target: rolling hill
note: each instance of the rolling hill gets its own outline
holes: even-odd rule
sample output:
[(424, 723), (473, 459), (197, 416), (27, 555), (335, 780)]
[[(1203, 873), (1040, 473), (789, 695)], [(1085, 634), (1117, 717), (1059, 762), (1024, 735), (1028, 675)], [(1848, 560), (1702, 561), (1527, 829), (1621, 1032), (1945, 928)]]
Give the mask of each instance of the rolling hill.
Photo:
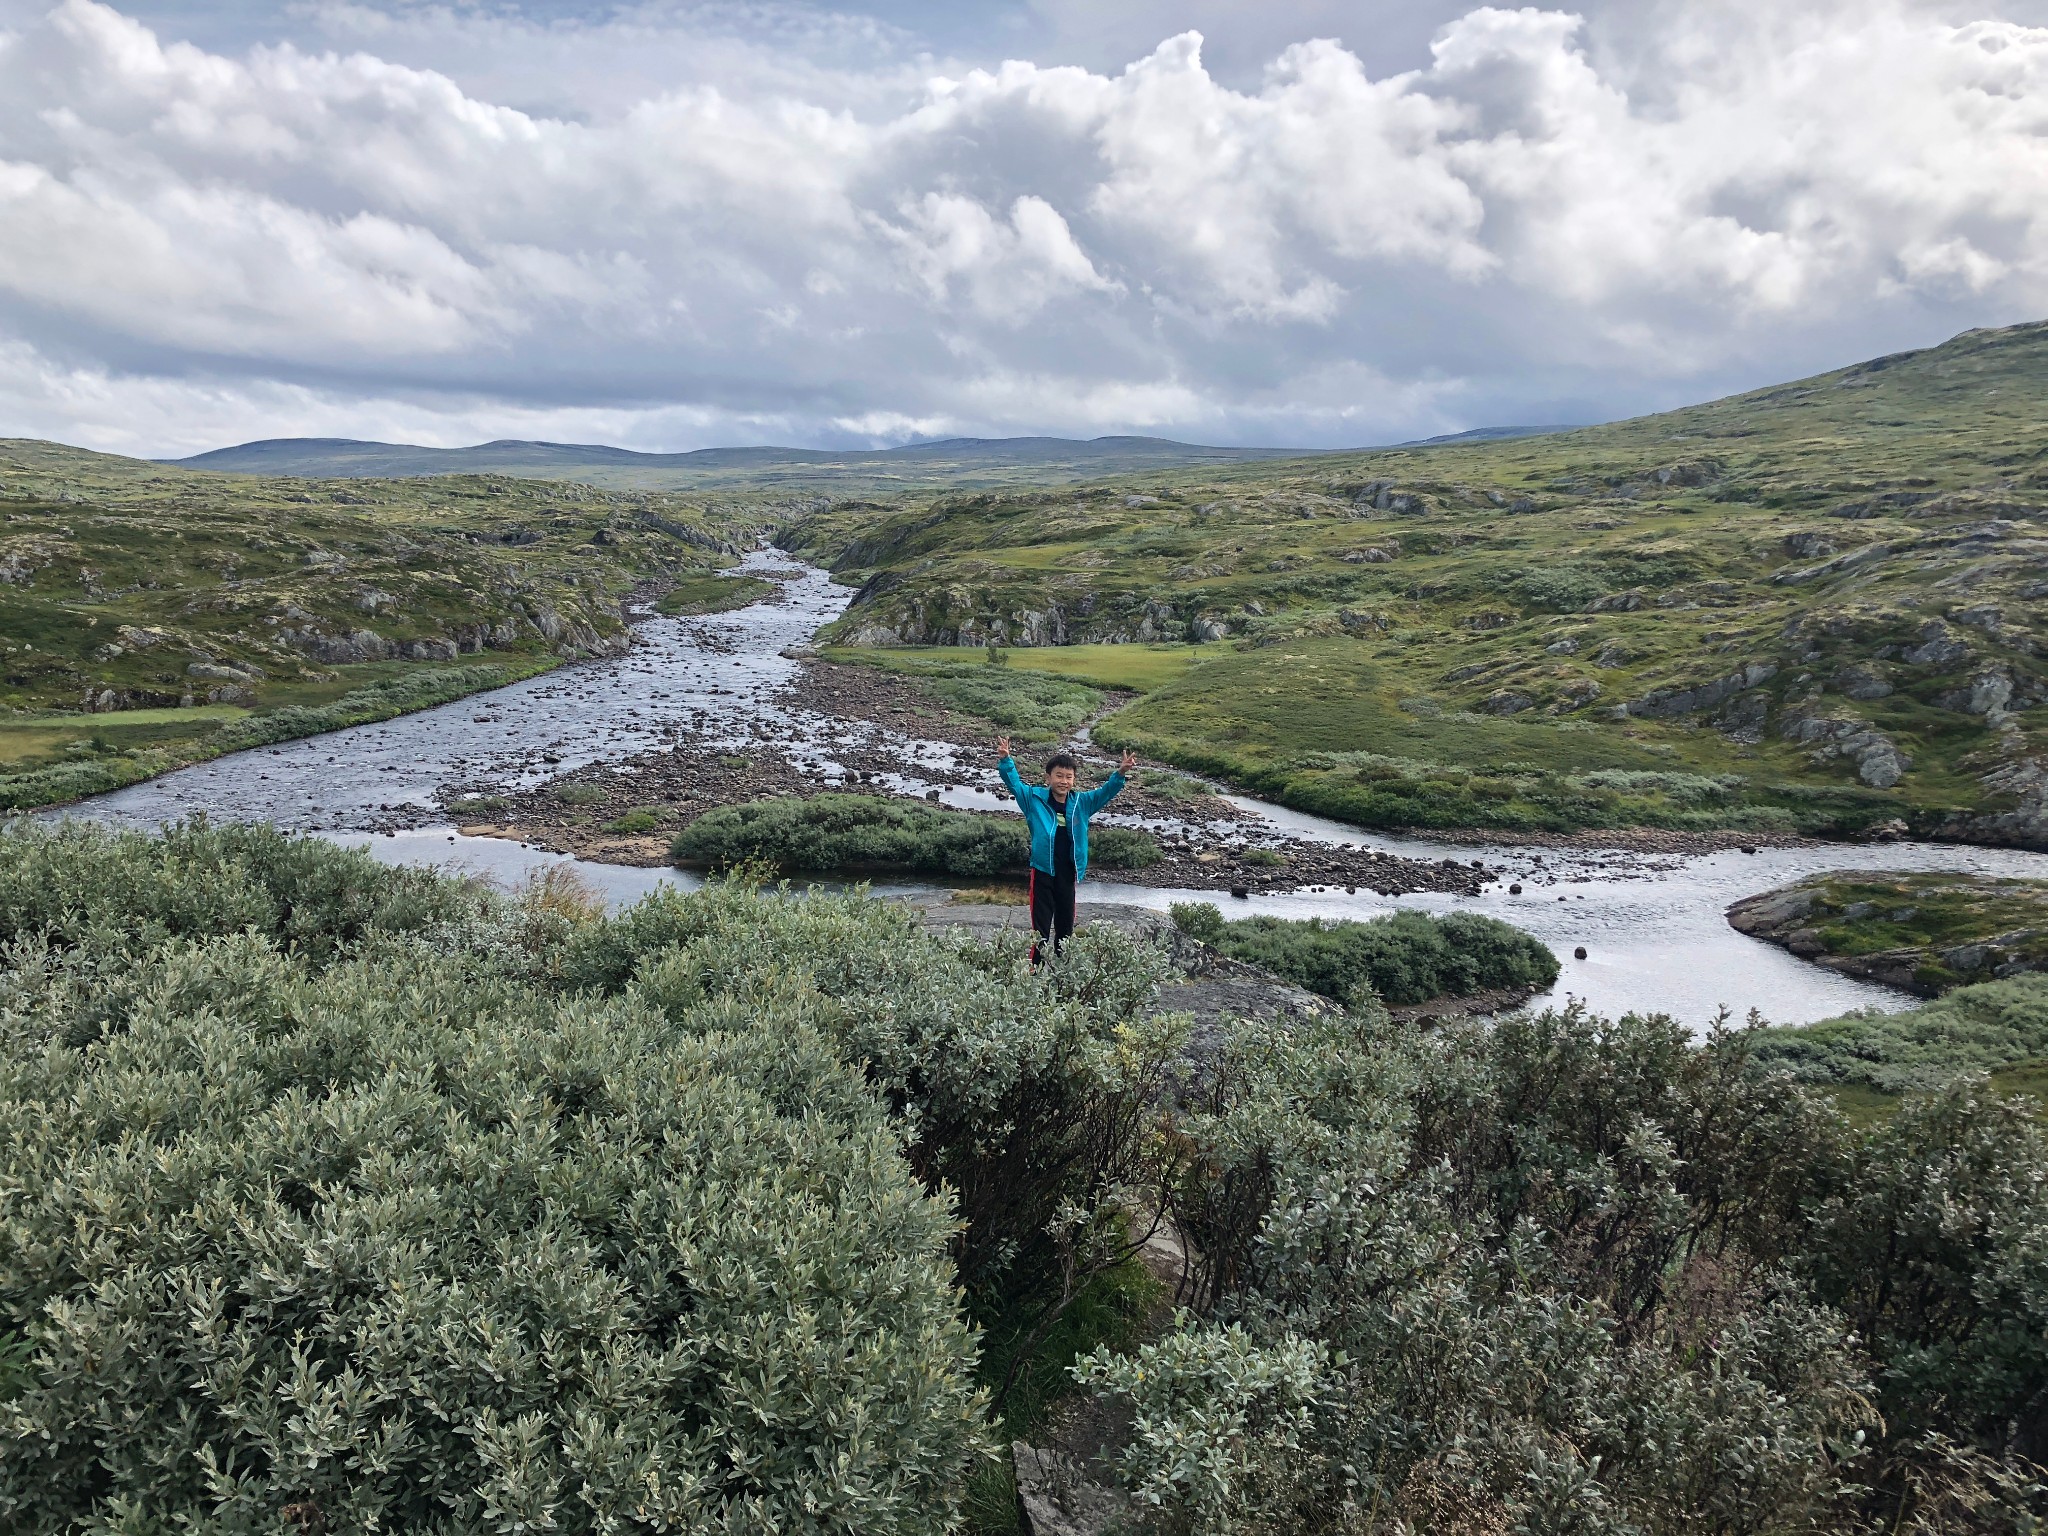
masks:
[(509, 682), (572, 657), (620, 649), (626, 641), (622, 601), (630, 590), (666, 589), (697, 607), (719, 604), (734, 581), (713, 574), (796, 508), (771, 496), (709, 500), (479, 474), (384, 482), (245, 477), (190, 471), (48, 443), (0, 439), (0, 809), (74, 799), (234, 747), (351, 724)]
[[(1152, 690), (1096, 732), (1310, 809), (1364, 824), (1534, 831), (1634, 825), (1842, 835), (1885, 830), (2048, 848), (2048, 323), (1967, 332), (1942, 345), (1639, 420), (1538, 436), (1119, 476), (1081, 488), (916, 499), (891, 516), (851, 505), (816, 512), (779, 537), (861, 587), (833, 634), (847, 655), (906, 662), (906, 648), (1007, 645), (1018, 663)], [(1170, 648), (1163, 658), (1089, 642)]]
[(217, 450), (171, 462), (178, 468), (246, 474), (330, 478), (399, 478), (461, 473), (487, 473), (538, 479), (570, 479), (614, 488), (692, 490), (731, 486), (800, 488), (869, 495), (907, 489), (1062, 483), (1122, 473), (1266, 460), (1313, 450), (1209, 447), (1135, 435), (1081, 441), (1050, 437), (958, 438), (878, 450), (815, 450), (775, 447), (712, 448), (673, 454), (647, 453), (609, 446), (504, 440), (452, 449), (322, 438), (265, 440)]

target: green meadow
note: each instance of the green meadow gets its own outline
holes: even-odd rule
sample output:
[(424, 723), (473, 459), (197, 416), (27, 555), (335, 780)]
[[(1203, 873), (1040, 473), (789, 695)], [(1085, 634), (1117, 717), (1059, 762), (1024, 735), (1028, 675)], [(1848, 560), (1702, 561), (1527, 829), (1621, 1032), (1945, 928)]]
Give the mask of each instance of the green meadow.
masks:
[(1366, 825), (1559, 829), (1637, 825), (1853, 835), (1894, 821), (1919, 834), (2038, 846), (2048, 839), (2048, 531), (2048, 325), (1969, 332), (1945, 345), (1638, 421), (1525, 438), (1121, 476), (1083, 486), (934, 496), (824, 509), (784, 529), (777, 538), (859, 588), (849, 612), (825, 634), (834, 655), (898, 667), (966, 663), (995, 643), (1009, 663), (1142, 694), (1096, 735)]

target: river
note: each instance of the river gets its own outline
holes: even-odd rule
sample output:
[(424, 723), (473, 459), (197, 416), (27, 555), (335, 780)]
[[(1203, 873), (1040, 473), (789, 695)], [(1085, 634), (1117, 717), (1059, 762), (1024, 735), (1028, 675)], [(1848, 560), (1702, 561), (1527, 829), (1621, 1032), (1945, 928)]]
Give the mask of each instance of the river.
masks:
[[(655, 749), (677, 730), (691, 728), (749, 751), (778, 750), (836, 779), (835, 743), (872, 736), (876, 728), (776, 702), (798, 665), (783, 654), (841, 611), (850, 593), (777, 551), (758, 551), (739, 567), (750, 572), (796, 571), (773, 600), (703, 619), (640, 618), (634, 649), (405, 717), (214, 760), (74, 806), (67, 814), (142, 828), (201, 811), (216, 820), (257, 819), (367, 845), (384, 860), (447, 865), (515, 883), (536, 868), (569, 862), (612, 901), (629, 901), (662, 884), (697, 884), (688, 872), (585, 863), (499, 839), (459, 837), (448, 825), (424, 825), (444, 787), (522, 787), (574, 767)], [(1728, 928), (1723, 913), (1733, 900), (1825, 869), (1941, 869), (2048, 879), (2048, 854), (1912, 843), (1773, 848), (1690, 857), (1591, 857), (1551, 848), (1473, 847), (1374, 834), (1240, 797), (1236, 803), (1296, 836), (1375, 847), (1417, 858), (1468, 860), (1478, 851), (1524, 889), (1510, 896), (1505, 882), (1475, 897), (1325, 893), (1261, 894), (1246, 900), (1103, 881), (1090, 882), (1087, 899), (1163, 908), (1172, 901), (1211, 900), (1232, 915), (1370, 917), (1399, 907), (1486, 912), (1524, 927), (1555, 949), (1564, 969), (1549, 1001), (1577, 997), (1599, 1012), (1663, 1011), (1701, 1028), (1725, 1007), (1739, 1019), (1752, 1010), (1777, 1023), (1805, 1023), (1861, 1006), (1895, 1011), (1917, 1000), (1810, 964)], [(993, 808), (1002, 802), (995, 792), (941, 787), (942, 799), (962, 807)], [(910, 743), (909, 760), (953, 761), (958, 749), (939, 743)], [(932, 885), (891, 885), (883, 893), (930, 893)], [(895, 782), (914, 792), (928, 787), (909, 773)]]

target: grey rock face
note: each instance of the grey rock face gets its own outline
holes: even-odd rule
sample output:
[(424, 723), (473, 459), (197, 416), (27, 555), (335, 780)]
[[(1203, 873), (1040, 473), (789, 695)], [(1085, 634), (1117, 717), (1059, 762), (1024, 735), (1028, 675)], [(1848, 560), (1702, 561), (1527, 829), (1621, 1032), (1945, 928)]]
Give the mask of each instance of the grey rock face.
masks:
[(1834, 686), (1849, 699), (1860, 701), (1870, 701), (1887, 696), (1893, 692), (1891, 684), (1884, 679), (1880, 669), (1869, 664), (1845, 666), (1834, 678)]
[(1897, 785), (1911, 767), (1911, 759), (1898, 751), (1895, 745), (1887, 740), (1860, 753), (1857, 757), (1858, 774), (1862, 781), (1874, 788), (1887, 789)]
[(1896, 786), (1913, 765), (1911, 757), (1901, 752), (1893, 741), (1881, 731), (1862, 720), (1799, 715), (1787, 721), (1780, 733), (1786, 740), (1817, 746), (1812, 759), (1820, 763), (1842, 755), (1854, 760), (1861, 781), (1874, 788), (1886, 789)]
[(1738, 694), (1727, 703), (1718, 715), (1717, 725), (1736, 740), (1751, 742), (1759, 740), (1770, 710), (1770, 697), (1762, 692), (1751, 691)]
[(848, 635), (847, 644), (859, 647), (895, 647), (905, 643), (898, 630), (894, 627), (879, 625), (867, 625)]
[(1964, 706), (1968, 713), (1989, 716), (2003, 713), (2012, 698), (2014, 690), (2011, 676), (2001, 672), (1988, 672), (1973, 678)]
[(248, 684), (262, 679), (265, 674), (261, 669), (252, 665), (238, 665), (213, 662), (196, 662), (188, 664), (186, 671), (191, 677), (235, 684)]
[(1943, 828), (1944, 835), (2025, 848), (2048, 849), (2048, 760), (2015, 754), (1982, 776), (1980, 783), (1993, 794), (2013, 797), (2016, 803), (2011, 809), (1954, 817)]
[(1625, 706), (1629, 714), (1641, 718), (1670, 718), (1714, 707), (1737, 693), (1760, 686), (1777, 674), (1776, 664), (1752, 662), (1722, 678), (1688, 688), (1670, 687), (1658, 688)]
[(1147, 601), (1140, 621), (1134, 633), (1134, 639), (1143, 642), (1180, 638), (1186, 627), (1174, 617), (1171, 605), (1157, 600)]
[(1013, 1464), (1027, 1528), (1032, 1536), (1100, 1536), (1122, 1526), (1133, 1512), (1122, 1494), (1098, 1481), (1076, 1459), (1060, 1452), (1035, 1448), (1020, 1440), (1012, 1445)]
[(1535, 701), (1529, 694), (1512, 690), (1499, 690), (1489, 696), (1480, 706), (1486, 713), (1503, 716), (1519, 713), (1533, 707)]
[(1931, 620), (1921, 626), (1917, 644), (1901, 652), (1901, 659), (1910, 665), (1931, 667), (1940, 672), (1954, 671), (1969, 659), (1971, 652), (1967, 644), (1954, 636), (1946, 624), (1939, 620)]
[(1604, 596), (1587, 603), (1581, 611), (1586, 612), (1619, 611), (1637, 611), (1646, 606), (1646, 596), (1639, 590), (1630, 590)]
[(364, 628), (342, 637), (308, 629), (284, 628), (277, 633), (281, 642), (319, 661), (330, 664), (340, 664), (387, 659), (391, 651), (389, 643), (375, 631)]
[(1888, 544), (1874, 543), (1815, 565), (1778, 572), (1772, 579), (1777, 584), (1792, 585), (1801, 584), (1821, 578), (1843, 574), (1871, 566), (1887, 558), (1893, 552)]
[(1589, 678), (1573, 678), (1562, 684), (1558, 701), (1553, 707), (1553, 713), (1565, 713), (1582, 708), (1590, 704), (1602, 694), (1601, 684)]

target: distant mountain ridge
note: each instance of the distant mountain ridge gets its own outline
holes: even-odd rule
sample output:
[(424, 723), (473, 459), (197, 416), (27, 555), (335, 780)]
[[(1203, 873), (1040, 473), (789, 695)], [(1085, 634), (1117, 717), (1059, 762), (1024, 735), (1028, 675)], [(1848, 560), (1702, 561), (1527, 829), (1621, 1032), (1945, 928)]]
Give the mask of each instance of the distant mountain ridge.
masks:
[[(504, 440), (451, 449), (336, 438), (289, 438), (254, 441), (165, 462), (180, 468), (242, 474), (312, 478), (403, 478), (462, 473), (499, 473), (523, 478), (574, 479), (625, 489), (695, 489), (734, 483), (811, 482), (899, 489), (937, 483), (959, 486), (1082, 479), (1129, 472), (1315, 457), (1342, 450), (1207, 446), (1144, 436), (1120, 435), (1081, 440), (1042, 436), (943, 439), (883, 449), (809, 449), (769, 446), (723, 447), (676, 453), (651, 453), (606, 445)], [(1430, 444), (1518, 436), (1563, 429), (1506, 427), (1425, 440)]]
[(603, 484), (679, 489), (737, 479), (864, 480), (918, 484), (939, 480), (955, 484), (984, 475), (1054, 479), (1304, 456), (1320, 450), (1213, 447), (1138, 436), (1110, 436), (1084, 441), (1040, 436), (995, 439), (955, 438), (882, 449), (807, 449), (772, 446), (720, 447), (676, 453), (650, 453), (606, 445), (504, 440), (450, 449), (343, 439), (295, 438), (252, 442), (170, 461), (178, 467), (234, 473), (315, 478), (399, 478), (458, 473), (497, 473), (529, 478), (587, 478)]

